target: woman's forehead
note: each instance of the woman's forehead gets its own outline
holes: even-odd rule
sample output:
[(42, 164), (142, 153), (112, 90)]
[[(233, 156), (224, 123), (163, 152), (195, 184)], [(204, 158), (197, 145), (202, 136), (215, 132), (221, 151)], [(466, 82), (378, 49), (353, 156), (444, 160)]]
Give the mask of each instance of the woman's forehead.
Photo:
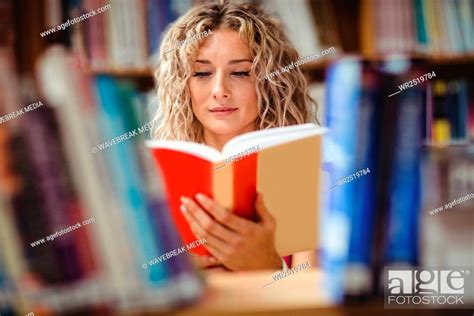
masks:
[(212, 35), (203, 40), (203, 44), (199, 47), (196, 60), (213, 60), (217, 58), (220, 60), (227, 60), (225, 61), (235, 63), (240, 60), (251, 60), (250, 49), (246, 43), (240, 36), (238, 32), (228, 29), (219, 29), (212, 32)]

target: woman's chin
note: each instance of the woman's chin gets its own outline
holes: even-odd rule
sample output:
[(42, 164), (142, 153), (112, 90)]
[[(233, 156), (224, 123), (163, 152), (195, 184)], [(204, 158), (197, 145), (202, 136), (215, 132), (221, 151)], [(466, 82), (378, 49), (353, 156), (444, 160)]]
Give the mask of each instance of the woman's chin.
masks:
[(214, 134), (225, 135), (233, 134), (238, 132), (240, 127), (236, 127), (236, 126), (235, 122), (213, 121), (206, 125), (204, 125), (206, 129), (210, 132)]
[(255, 130), (252, 124), (246, 124), (244, 123), (240, 124), (234, 121), (233, 122), (217, 121), (212, 121), (208, 124), (204, 124), (204, 129), (208, 132), (215, 135), (220, 136), (230, 137), (232, 138), (238, 135)]

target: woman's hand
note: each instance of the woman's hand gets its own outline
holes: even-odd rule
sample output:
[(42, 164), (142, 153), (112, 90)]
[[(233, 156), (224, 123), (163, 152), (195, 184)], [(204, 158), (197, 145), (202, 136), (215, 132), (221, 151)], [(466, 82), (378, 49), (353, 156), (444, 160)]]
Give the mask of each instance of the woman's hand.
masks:
[(273, 269), (280, 269), (282, 265), (281, 259), (274, 247), (275, 220), (267, 210), (264, 204), (262, 195), (259, 193), (255, 205), (259, 220), (258, 224), (235, 215), (211, 199), (202, 194), (197, 194), (196, 197), (201, 206), (191, 199), (186, 197), (181, 198), (182, 204), (181, 209), (193, 232), (197, 238), (205, 238), (207, 242), (204, 245), (215, 258), (226, 267), (232, 270)]

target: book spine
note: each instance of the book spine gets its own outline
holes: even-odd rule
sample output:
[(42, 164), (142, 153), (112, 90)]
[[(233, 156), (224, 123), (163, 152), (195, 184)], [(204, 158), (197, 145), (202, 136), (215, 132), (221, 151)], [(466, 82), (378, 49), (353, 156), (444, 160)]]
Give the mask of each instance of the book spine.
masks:
[[(202, 278), (196, 274), (194, 266), (192, 265), (191, 258), (186, 254), (171, 257), (166, 263), (169, 268), (170, 278), (168, 288), (176, 287), (176, 291), (173, 296), (167, 304), (178, 306), (192, 302), (202, 294), (204, 283)], [(156, 227), (157, 236), (160, 240), (165, 252), (180, 248), (184, 246), (177, 232), (174, 227), (166, 201), (162, 198), (150, 199), (149, 207), (153, 215), (153, 220)]]
[(0, 256), (0, 313), (7, 315), (13, 315), (13, 295), (11, 285), (7, 277), (6, 272), (4, 268), (3, 258)]
[(436, 80), (433, 85), (433, 142), (438, 145), (445, 145), (450, 143), (451, 139), (451, 123), (449, 117), (450, 110), (448, 106), (447, 100), (447, 82), (440, 80)]
[(421, 172), (420, 157), (422, 133), (422, 103), (424, 88), (420, 86), (408, 90), (393, 104), (396, 108), (397, 115), (395, 129), (395, 136), (392, 148), (393, 161), (390, 169), (389, 188), (389, 194), (387, 202), (388, 222), (385, 250), (385, 262), (391, 265), (401, 264), (416, 265), (418, 261), (419, 221), (420, 207), (421, 202), (420, 191)]
[(128, 44), (124, 40), (124, 25), (127, 25), (126, 21), (122, 15), (123, 10), (121, 6), (121, 0), (114, 1), (113, 7), (106, 16), (107, 24), (106, 30), (107, 48), (108, 53), (109, 51), (110, 63), (111, 68), (119, 68), (127, 65), (128, 61), (127, 51), (123, 48)]
[[(133, 242), (137, 245), (137, 255), (135, 261), (139, 267), (149, 260), (162, 255), (163, 249), (158, 240), (154, 237), (155, 233), (150, 223), (146, 197), (142, 184), (143, 183), (137, 163), (138, 159), (131, 144), (126, 141), (110, 146), (105, 153), (109, 162), (108, 166), (121, 202), (124, 217), (128, 225)], [(125, 131), (125, 126), (121, 112), (121, 108), (126, 106), (125, 101), (121, 99), (119, 87), (113, 79), (107, 76), (97, 76), (96, 82), (100, 104), (99, 113), (103, 139), (112, 139)], [(168, 278), (168, 268), (162, 265), (154, 265), (145, 270), (140, 268), (141, 272), (147, 283), (152, 288), (158, 286)]]
[(375, 15), (375, 0), (361, 0), (361, 17), (360, 21), (361, 37), (361, 50), (363, 55), (369, 56), (375, 54), (375, 37), (377, 22)]
[(147, 3), (147, 30), (148, 52), (149, 56), (153, 55), (158, 52), (159, 46), (159, 25), (160, 21), (159, 4), (154, 0), (147, 0), (146, 5)]
[(405, 18), (407, 33), (407, 38), (403, 39), (407, 44), (407, 52), (411, 54), (416, 53), (417, 40), (416, 25), (414, 4), (413, 1), (403, 1), (404, 14)]
[[(93, 276), (98, 272), (99, 268), (97, 262), (95, 258), (94, 249), (91, 247), (92, 241), (90, 233), (90, 227), (83, 225), (79, 230), (74, 232), (75, 243), (77, 244), (78, 250), (78, 260), (83, 270), (83, 280)], [(87, 218), (84, 211), (83, 206), (77, 198), (73, 198), (75, 199), (70, 202), (69, 208), (71, 211), (71, 218), (74, 223), (81, 223)], [(95, 222), (95, 218), (90, 219)]]
[(416, 26), (417, 42), (417, 50), (422, 53), (428, 52), (429, 46), (429, 41), (427, 29), (426, 13), (426, 9), (424, 8), (424, 4), (423, 0), (414, 0), (414, 9)]
[[(17, 310), (26, 310), (28, 305), (22, 296), (16, 290), (21, 278), (26, 276), (26, 265), (22, 259), (21, 246), (15, 226), (14, 219), (12, 215), (12, 210), (7, 200), (6, 196), (0, 193), (0, 311), (6, 314), (13, 308)], [(3, 189), (3, 179), (0, 179), (0, 189)]]
[(429, 143), (433, 141), (433, 133), (432, 129), (433, 123), (433, 87), (432, 82), (428, 82), (427, 85), (425, 98), (426, 102), (425, 113), (424, 112), (425, 122), (424, 137), (425, 141)]
[(434, 0), (435, 18), (435, 23), (437, 27), (440, 37), (440, 50), (443, 55), (448, 55), (453, 53), (453, 48), (451, 40), (448, 35), (447, 13), (443, 5), (444, 1), (440, 0)]
[(380, 54), (387, 53), (389, 49), (390, 41), (390, 25), (391, 15), (387, 13), (390, 4), (388, 1), (385, 3), (380, 0), (374, 0), (375, 4), (374, 3), (375, 13), (374, 12), (375, 20), (375, 41), (374, 45), (376, 46), (376, 52)]
[[(98, 14), (87, 20), (88, 26), (88, 32), (87, 36), (89, 49), (90, 53), (90, 64), (92, 69), (98, 69), (105, 68), (106, 64), (107, 55), (106, 48), (106, 41), (105, 36), (106, 24), (105, 26), (106, 19), (103, 14), (109, 14), (104, 12), (105, 13)], [(104, 0), (85, 0), (86, 11), (96, 10), (99, 8), (104, 6), (107, 2)]]
[(376, 81), (380, 79), (376, 72), (370, 69), (365, 69), (363, 75), (363, 86), (360, 104), (357, 142), (358, 142), (355, 174), (361, 177), (355, 180), (355, 194), (354, 207), (350, 230), (350, 239), (346, 272), (345, 294), (347, 299), (351, 296), (359, 296), (369, 294), (372, 288), (372, 279), (373, 257), (372, 259), (374, 226), (376, 214), (376, 194), (377, 162), (379, 126), (380, 122), (380, 107), (376, 106), (380, 103), (380, 89)]
[(471, 91), (468, 93), (467, 102), (467, 108), (468, 106), (467, 113), (468, 111), (467, 118), (468, 132), (469, 138), (471, 142), (474, 141), (474, 94), (471, 89), (472, 89), (472, 84), (468, 86)]
[[(326, 119), (327, 125), (330, 130), (323, 143), (325, 164), (324, 168), (328, 175), (329, 186), (335, 186), (338, 180), (349, 175), (355, 171), (356, 161), (358, 120), (353, 118), (359, 118), (359, 106), (361, 97), (362, 65), (359, 60), (347, 58), (340, 61), (329, 67), (328, 72), (326, 100), (327, 104)], [(355, 198), (354, 181), (329, 190), (321, 223), (322, 239), (322, 265), (327, 275), (328, 280), (326, 289), (333, 300), (342, 302), (344, 293), (344, 271), (346, 267), (350, 235), (350, 227), (352, 219), (352, 209)]]
[(457, 85), (457, 106), (458, 110), (457, 121), (457, 133), (459, 140), (467, 142), (469, 140), (468, 129), (468, 91), (466, 82), (464, 80), (460, 80), (454, 83)]
[(462, 31), (463, 42), (467, 52), (472, 52), (474, 49), (474, 27), (472, 24), (472, 20), (474, 16), (474, 3), (469, 0), (461, 0), (457, 2), (457, 7), (458, 15), (460, 18), (461, 29)]
[[(316, 53), (320, 48), (320, 44), (318, 41), (318, 30), (315, 29), (315, 24), (313, 16), (312, 16), (308, 1), (305, 0), (298, 3), (298, 5), (291, 5), (287, 2), (283, 0), (270, 1), (269, 7), (273, 8), (282, 21), (288, 28), (288, 37), (293, 44), (301, 56), (306, 56)], [(312, 30), (311, 35), (304, 38), (302, 37), (301, 30)]]
[[(67, 178), (65, 165), (57, 128), (57, 123), (52, 109), (45, 105), (44, 107), (28, 114), (21, 122), (27, 143), (27, 147), (30, 148), (33, 166), (35, 181), (40, 193), (41, 199), (44, 204), (44, 211), (48, 224), (48, 234), (53, 234), (73, 224), (70, 215), (70, 209), (69, 209), (71, 197), (68, 191), (66, 178)], [(57, 257), (58, 262), (64, 263), (64, 268), (59, 271), (65, 272), (63, 282), (67, 283), (77, 280), (81, 277), (82, 273), (78, 258), (77, 245), (75, 245), (73, 233), (67, 233), (52, 241)]]
[(135, 14), (135, 18), (137, 26), (137, 30), (138, 34), (136, 34), (137, 45), (136, 49), (137, 59), (137, 66), (141, 68), (146, 67), (147, 63), (148, 51), (146, 19), (147, 18), (146, 9), (146, 0), (140, 0), (137, 4)]
[(453, 53), (460, 54), (464, 52), (465, 48), (463, 47), (463, 43), (461, 31), (460, 18), (457, 14), (457, 7), (460, 3), (449, 1), (443, 1), (447, 28), (448, 38), (453, 48)]
[(440, 36), (436, 21), (437, 17), (435, 13), (435, 5), (434, 1), (427, 0), (423, 0), (423, 7), (426, 13), (425, 15), (426, 17), (428, 33), (430, 53), (434, 55), (440, 55)]

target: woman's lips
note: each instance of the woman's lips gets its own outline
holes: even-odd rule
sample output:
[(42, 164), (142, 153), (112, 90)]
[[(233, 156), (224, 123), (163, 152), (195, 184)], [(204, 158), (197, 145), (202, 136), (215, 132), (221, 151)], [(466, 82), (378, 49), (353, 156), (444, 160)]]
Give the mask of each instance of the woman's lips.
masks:
[(210, 109), (210, 111), (213, 115), (220, 117), (223, 117), (231, 115), (233, 113), (239, 109), (232, 107), (217, 107)]

